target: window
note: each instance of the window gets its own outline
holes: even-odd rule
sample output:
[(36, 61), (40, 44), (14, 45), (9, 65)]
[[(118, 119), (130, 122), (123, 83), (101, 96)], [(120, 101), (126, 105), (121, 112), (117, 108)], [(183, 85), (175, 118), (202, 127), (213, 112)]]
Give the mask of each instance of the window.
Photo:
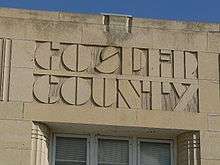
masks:
[(135, 138), (129, 139), (102, 137), (89, 136), (85, 138), (80, 136), (67, 136), (63, 135), (61, 136), (57, 135), (59, 136), (55, 136), (55, 140), (54, 165), (171, 165), (172, 159), (172, 151), (171, 146), (172, 146), (170, 141), (159, 141), (139, 140)]
[(56, 146), (55, 161), (55, 165), (86, 165), (87, 159), (87, 140), (86, 138), (82, 138), (64, 137), (56, 137)]
[(139, 161), (140, 161), (139, 165), (171, 165), (171, 157), (170, 144), (168, 143), (149, 142), (140, 142), (140, 157)]
[(124, 165), (129, 165), (129, 145), (128, 141), (124, 140), (120, 140), (104, 139), (99, 139), (98, 142), (98, 164), (101, 165), (117, 165), (115, 164)]

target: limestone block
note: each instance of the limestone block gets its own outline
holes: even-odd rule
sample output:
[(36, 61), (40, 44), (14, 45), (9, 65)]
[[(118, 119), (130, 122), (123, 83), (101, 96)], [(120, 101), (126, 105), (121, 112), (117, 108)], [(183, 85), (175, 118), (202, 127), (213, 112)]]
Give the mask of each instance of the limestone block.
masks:
[(0, 149), (0, 160), (1, 164), (6, 165), (30, 165), (30, 150), (26, 150), (10, 149)]
[(0, 102), (0, 119), (22, 119), (23, 115), (23, 103), (19, 102)]
[[(85, 14), (75, 13), (70, 13), (60, 12), (58, 18), (58, 20), (63, 20), (70, 21), (74, 20), (76, 22), (85, 22), (89, 24), (98, 24), (103, 21), (103, 16), (98, 14), (98, 15)], [(50, 12), (49, 12), (50, 14), (52, 13)]]
[[(50, 20), (25, 20), (22, 22), (26, 24), (25, 25), (29, 30), (24, 34), (24, 31), (21, 31), (21, 35), (24, 35), (26, 39), (27, 38), (35, 40), (51, 41), (56, 42), (78, 43), (81, 42), (82, 31), (82, 27), (81, 23), (77, 23), (70, 21), (71, 22), (63, 21), (59, 21), (55, 22)], [(18, 37), (19, 39), (19, 34)]]
[(31, 128), (31, 122), (29, 121), (10, 120), (9, 120), (0, 120), (0, 149), (18, 149), (20, 150), (24, 149), (26, 150), (31, 149), (31, 138), (30, 134)]
[(218, 33), (210, 33), (212, 32), (208, 33), (208, 51), (211, 52), (218, 52), (216, 53), (220, 52), (220, 34)]
[(161, 111), (138, 111), (136, 115), (137, 115), (137, 125), (141, 126), (142, 127), (149, 127), (160, 128), (179, 129), (195, 130), (200, 129), (206, 129), (208, 124), (203, 121), (206, 119), (206, 116), (202, 114), (198, 114), (194, 113), (194, 114), (186, 112), (181, 112)]
[(209, 114), (208, 117), (208, 127), (210, 131), (219, 131), (220, 133), (220, 114)]
[(111, 41), (110, 37), (106, 37), (107, 34), (104, 33), (105, 25), (91, 24), (83, 24), (82, 28), (83, 26), (82, 41), (80, 41), (84, 44), (93, 44), (104, 45), (108, 45)]
[(31, 150), (22, 150), (21, 153), (21, 163), (22, 161), (21, 165), (30, 165), (31, 154)]
[(122, 45), (127, 47), (131, 47), (146, 48), (152, 48), (153, 46), (153, 33), (152, 29), (146, 28), (132, 27), (131, 29), (131, 33), (124, 37), (122, 41), (117, 43), (118, 45)]
[(198, 62), (199, 68), (199, 79), (209, 80), (213, 80), (218, 81), (219, 79), (220, 60), (220, 58), (219, 54), (215, 53), (213, 53), (199, 52), (198, 56), (199, 64)]
[(195, 113), (183, 112), (179, 112), (173, 113), (175, 112), (170, 112), (171, 122), (172, 127), (175, 129), (179, 129), (194, 130), (204, 130), (208, 128), (207, 124), (208, 123), (203, 121), (207, 120), (207, 115), (203, 113)]
[[(147, 126), (152, 127), (150, 126), (157, 128), (169, 128), (173, 127), (171, 125), (172, 121), (171, 123), (171, 117), (169, 112), (167, 111), (163, 111), (163, 115), (156, 115), (162, 112), (160, 111), (139, 111), (139, 113), (137, 113), (137, 124), (140, 126), (144, 126), (149, 127)], [(157, 122), (154, 122), (155, 121)]]
[(14, 67), (18, 67), (33, 68), (34, 64), (34, 59), (35, 43), (34, 41), (16, 40), (12, 40), (12, 49), (11, 62), (11, 66)]
[(29, 102), (33, 101), (32, 91), (34, 78), (33, 77), (33, 69), (23, 68), (12, 68), (11, 73), (10, 79), (9, 94), (9, 100), (12, 101), (20, 101)]
[(153, 48), (164, 49), (169, 49), (174, 50), (172, 49), (185, 50), (206, 50), (207, 48), (207, 34), (202, 32), (190, 32), (182, 31), (170, 30), (166, 30), (154, 29), (153, 32)]
[(201, 149), (201, 158), (204, 159), (214, 159), (218, 160), (220, 157), (220, 132), (216, 132), (202, 131), (200, 134), (200, 139), (201, 145), (200, 143)]
[(211, 113), (219, 113), (220, 111), (220, 96), (219, 85), (218, 83), (205, 80), (199, 80), (199, 102), (200, 112)]
[(0, 21), (2, 26), (0, 28), (0, 34), (2, 37), (11, 38), (15, 38), (31, 40), (38, 40), (60, 42), (71, 42), (78, 43), (81, 41), (82, 29), (82, 24), (71, 21), (58, 21), (54, 22), (54, 21), (49, 19), (45, 20), (42, 20), (42, 18), (38, 19), (27, 19), (21, 18), (21, 19), (10, 17), (1, 17)]
[(183, 22), (167, 20), (161, 20), (151, 19), (147, 19), (147, 20), (143, 18), (134, 18), (133, 21), (133, 25), (136, 26), (144, 28), (150, 28), (170, 30), (172, 29), (173, 30), (198, 31), (219, 31), (219, 29), (218, 24), (203, 23), (197, 22)]
[(201, 165), (219, 165), (220, 164), (220, 160), (212, 159), (201, 159)]

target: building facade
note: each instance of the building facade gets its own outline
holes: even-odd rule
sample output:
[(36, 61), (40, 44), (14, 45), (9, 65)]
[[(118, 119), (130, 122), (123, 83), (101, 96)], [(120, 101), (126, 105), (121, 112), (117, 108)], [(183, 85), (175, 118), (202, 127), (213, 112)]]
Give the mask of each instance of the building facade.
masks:
[(105, 13), (98, 15), (77, 14), (58, 12), (47, 12), (11, 9), (0, 9), (0, 165), (220, 165), (220, 86), (219, 82), (220, 68), (220, 24), (192, 23), (133, 18), (130, 16), (109, 14)]

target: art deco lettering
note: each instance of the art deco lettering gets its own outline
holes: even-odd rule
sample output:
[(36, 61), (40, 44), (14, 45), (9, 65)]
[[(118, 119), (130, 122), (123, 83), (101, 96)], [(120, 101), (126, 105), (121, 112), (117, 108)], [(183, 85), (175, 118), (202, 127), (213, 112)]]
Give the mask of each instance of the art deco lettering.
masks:
[(121, 108), (138, 109), (146, 109), (150, 110), (155, 109), (182, 111), (180, 110), (198, 112), (198, 65), (197, 52), (187, 51), (183, 51), (137, 48), (114, 47), (94, 45), (71, 44), (46, 42), (36, 42), (36, 46), (34, 53), (35, 66), (34, 71), (35, 81), (33, 85), (33, 91), (34, 97), (38, 102), (51, 104), (58, 103), (80, 106), (80, 105)]
[[(125, 108), (132, 109), (186, 111), (199, 112), (198, 101), (198, 52), (192, 51), (167, 50), (161, 49), (119, 47), (95, 45), (88, 45), (68, 43), (58, 43), (46, 41), (30, 41), (20, 40), (0, 39), (1, 48), (0, 63), (0, 99), (4, 101), (16, 101), (35, 102), (47, 104), (65, 104), (77, 106), (92, 106), (116, 108)], [(25, 84), (25, 89), (21, 89), (20, 80)]]

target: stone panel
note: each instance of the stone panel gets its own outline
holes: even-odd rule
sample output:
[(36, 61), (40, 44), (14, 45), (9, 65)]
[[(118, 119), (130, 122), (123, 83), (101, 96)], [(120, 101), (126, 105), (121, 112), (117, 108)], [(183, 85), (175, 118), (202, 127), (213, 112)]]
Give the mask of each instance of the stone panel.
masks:
[(201, 159), (201, 165), (219, 165), (220, 164), (220, 160), (212, 159)]
[(168, 30), (164, 30), (157, 29), (153, 30), (153, 48), (165, 49), (188, 50), (194, 50), (192, 51), (198, 50), (203, 51), (207, 50), (207, 34), (202, 32), (192, 32), (182, 31)]
[(0, 149), (8, 149), (23, 150), (27, 150), (31, 149), (31, 133), (30, 135), (31, 129), (31, 123), (30, 121), (8, 120), (0, 120), (0, 135), (1, 133), (0, 140)]
[(22, 119), (23, 117), (23, 103), (21, 102), (0, 102), (0, 119)]
[(30, 165), (30, 150), (26, 150), (12, 149), (0, 149), (0, 162), (5, 165)]
[(208, 51), (213, 52), (219, 53), (220, 51), (220, 47), (219, 49), (220, 45), (220, 34), (218, 33), (213, 32), (209, 32), (208, 35)]
[(12, 42), (11, 65), (12, 68), (16, 67), (25, 68), (30, 68), (30, 69), (34, 67), (34, 56), (35, 46), (35, 42), (19, 40), (13, 40)]
[(209, 130), (212, 131), (216, 131), (220, 132), (220, 114), (209, 114), (208, 117)]
[(201, 80), (199, 81), (200, 87), (200, 91), (199, 95), (200, 99), (200, 105), (199, 103), (200, 108), (200, 112), (211, 113), (219, 113), (220, 111), (219, 106), (220, 108), (220, 100), (219, 85), (218, 83), (206, 80)]
[(12, 101), (19, 101), (32, 102), (33, 100), (33, 93), (32, 95), (33, 83), (34, 79), (33, 76), (33, 69), (23, 68), (12, 68), (10, 78), (10, 84), (9, 89), (10, 91), (9, 96), (9, 100)]
[(199, 67), (199, 79), (204, 80), (210, 80), (218, 82), (219, 78), (219, 70), (220, 68), (219, 57), (220, 59), (219, 54), (215, 53), (213, 53), (199, 52), (198, 57), (199, 55), (199, 63), (198, 61)]
[(202, 131), (200, 135), (201, 139), (201, 157), (202, 159), (211, 160), (219, 160), (220, 156), (220, 132), (203, 131)]

